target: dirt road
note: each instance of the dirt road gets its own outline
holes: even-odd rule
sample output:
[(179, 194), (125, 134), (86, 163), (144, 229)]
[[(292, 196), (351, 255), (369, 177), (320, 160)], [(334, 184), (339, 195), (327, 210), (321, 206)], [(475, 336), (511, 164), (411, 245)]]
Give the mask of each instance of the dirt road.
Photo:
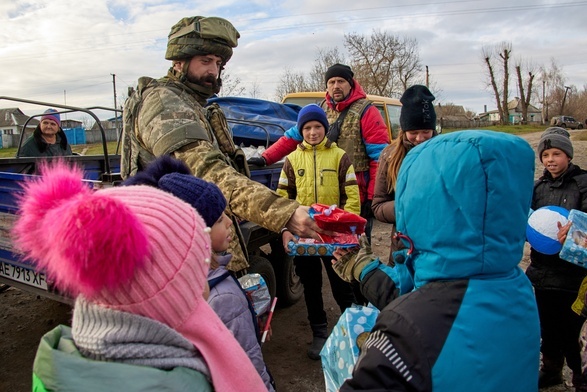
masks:
[[(0, 362), (2, 369), (0, 380), (0, 391), (22, 392), (31, 390), (31, 371), (36, 349), (40, 338), (43, 334), (59, 324), (69, 324), (71, 316), (71, 307), (51, 300), (33, 296), (12, 288), (0, 294), (2, 313), (0, 317)], [(303, 300), (293, 306), (277, 310), (272, 323), (273, 329), (273, 338), (263, 346), (266, 361), (277, 382), (279, 392), (324, 391), (324, 383), (320, 363), (307, 358), (306, 350), (311, 340), (311, 336)], [(387, 257), (388, 253), (389, 234), (388, 225), (377, 223), (373, 232), (373, 248), (375, 253), (382, 257)], [(336, 323), (340, 313), (329, 291), (329, 287), (325, 287), (324, 292), (330, 328)], [(574, 162), (582, 167), (587, 168), (587, 142), (574, 141), (575, 155)], [(535, 149), (538, 142), (539, 133), (524, 136)], [(543, 391), (553, 392), (566, 391), (565, 387), (561, 386)], [(528, 262), (526, 254), (520, 265), (525, 268)], [(537, 169), (541, 173), (541, 167), (538, 161)], [(569, 131), (574, 134), (579, 131)]]

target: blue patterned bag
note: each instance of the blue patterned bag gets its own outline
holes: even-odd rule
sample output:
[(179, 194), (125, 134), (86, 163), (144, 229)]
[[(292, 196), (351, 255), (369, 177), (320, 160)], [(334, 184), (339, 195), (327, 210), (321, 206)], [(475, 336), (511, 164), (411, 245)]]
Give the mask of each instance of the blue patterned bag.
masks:
[(346, 379), (350, 378), (354, 367), (358, 359), (360, 352), (360, 347), (365, 340), (372, 329), (379, 314), (379, 310), (371, 306), (354, 305), (346, 309), (337, 322), (320, 353), (326, 388), (326, 392), (337, 392)]
[(579, 210), (571, 209), (568, 218), (572, 223), (564, 243), (558, 257), (574, 264), (587, 268), (587, 214)]

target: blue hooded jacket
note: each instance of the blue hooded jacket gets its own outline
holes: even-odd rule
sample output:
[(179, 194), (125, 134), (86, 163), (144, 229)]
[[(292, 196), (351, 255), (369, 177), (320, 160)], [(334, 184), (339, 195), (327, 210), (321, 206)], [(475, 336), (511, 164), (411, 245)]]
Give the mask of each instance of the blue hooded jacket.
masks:
[[(340, 390), (449, 391), (537, 391), (540, 338), (538, 314), (531, 285), (518, 265), (522, 257), (527, 219), (533, 188), (534, 152), (527, 142), (516, 136), (488, 131), (464, 131), (438, 136), (412, 149), (402, 163), (396, 188), (396, 202), (397, 230), (412, 239), (414, 249), (406, 262), (391, 269), (376, 260), (364, 269), (361, 278), (362, 291), (372, 303), (384, 308), (367, 342), (351, 379)], [(406, 267), (413, 279), (411, 287), (398, 281), (397, 269)]]

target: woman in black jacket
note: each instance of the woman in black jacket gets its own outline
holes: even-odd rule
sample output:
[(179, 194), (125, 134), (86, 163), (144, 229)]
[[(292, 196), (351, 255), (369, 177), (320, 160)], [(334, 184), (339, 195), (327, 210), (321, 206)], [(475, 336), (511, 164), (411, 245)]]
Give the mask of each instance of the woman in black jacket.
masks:
[(60, 115), (56, 110), (50, 108), (45, 111), (39, 124), (34, 131), (32, 136), (25, 142), (20, 151), (19, 156), (24, 157), (40, 157), (61, 156), (72, 155), (72, 151), (70, 146), (67, 141), (67, 137), (61, 127)]

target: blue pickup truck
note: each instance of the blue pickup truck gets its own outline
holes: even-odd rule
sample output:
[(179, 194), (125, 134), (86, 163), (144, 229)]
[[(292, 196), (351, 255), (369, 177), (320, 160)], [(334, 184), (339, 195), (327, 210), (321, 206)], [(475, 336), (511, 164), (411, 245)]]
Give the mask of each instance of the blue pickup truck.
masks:
[[(35, 175), (39, 158), (28, 158), (18, 157), (18, 149), (15, 158), (0, 158), (0, 286), (6, 287), (11, 286), (60, 301), (70, 303), (71, 299), (59, 293), (41, 270), (37, 270), (30, 261), (22, 259), (13, 249), (10, 231), (16, 218), (17, 198), (22, 183), (28, 178)], [(223, 109), (232, 132), (235, 145), (249, 147), (268, 146), (276, 141), (290, 127), (295, 124), (300, 107), (262, 100), (236, 97), (211, 98), (210, 102), (216, 102)], [(265, 278), (272, 296), (278, 296), (281, 306), (290, 305), (301, 299), (302, 289), (299, 279), (295, 274), (293, 259), (284, 252), (279, 235), (250, 222), (243, 222), (240, 227), (246, 242), (251, 265), (247, 272), (258, 272)], [(44, 109), (48, 107), (56, 108), (60, 113), (80, 112), (90, 115), (100, 127), (103, 139), (103, 154), (88, 156), (76, 155), (65, 158), (84, 169), (85, 181), (94, 189), (115, 186), (120, 182), (120, 156), (118, 150), (113, 154), (109, 154), (104, 131), (95, 113), (96, 109), (115, 110), (101, 107), (82, 108), (16, 98), (0, 96), (0, 102), (9, 101), (40, 105)], [(276, 187), (282, 164), (278, 163), (264, 168), (250, 167), (251, 178), (273, 189)]]

